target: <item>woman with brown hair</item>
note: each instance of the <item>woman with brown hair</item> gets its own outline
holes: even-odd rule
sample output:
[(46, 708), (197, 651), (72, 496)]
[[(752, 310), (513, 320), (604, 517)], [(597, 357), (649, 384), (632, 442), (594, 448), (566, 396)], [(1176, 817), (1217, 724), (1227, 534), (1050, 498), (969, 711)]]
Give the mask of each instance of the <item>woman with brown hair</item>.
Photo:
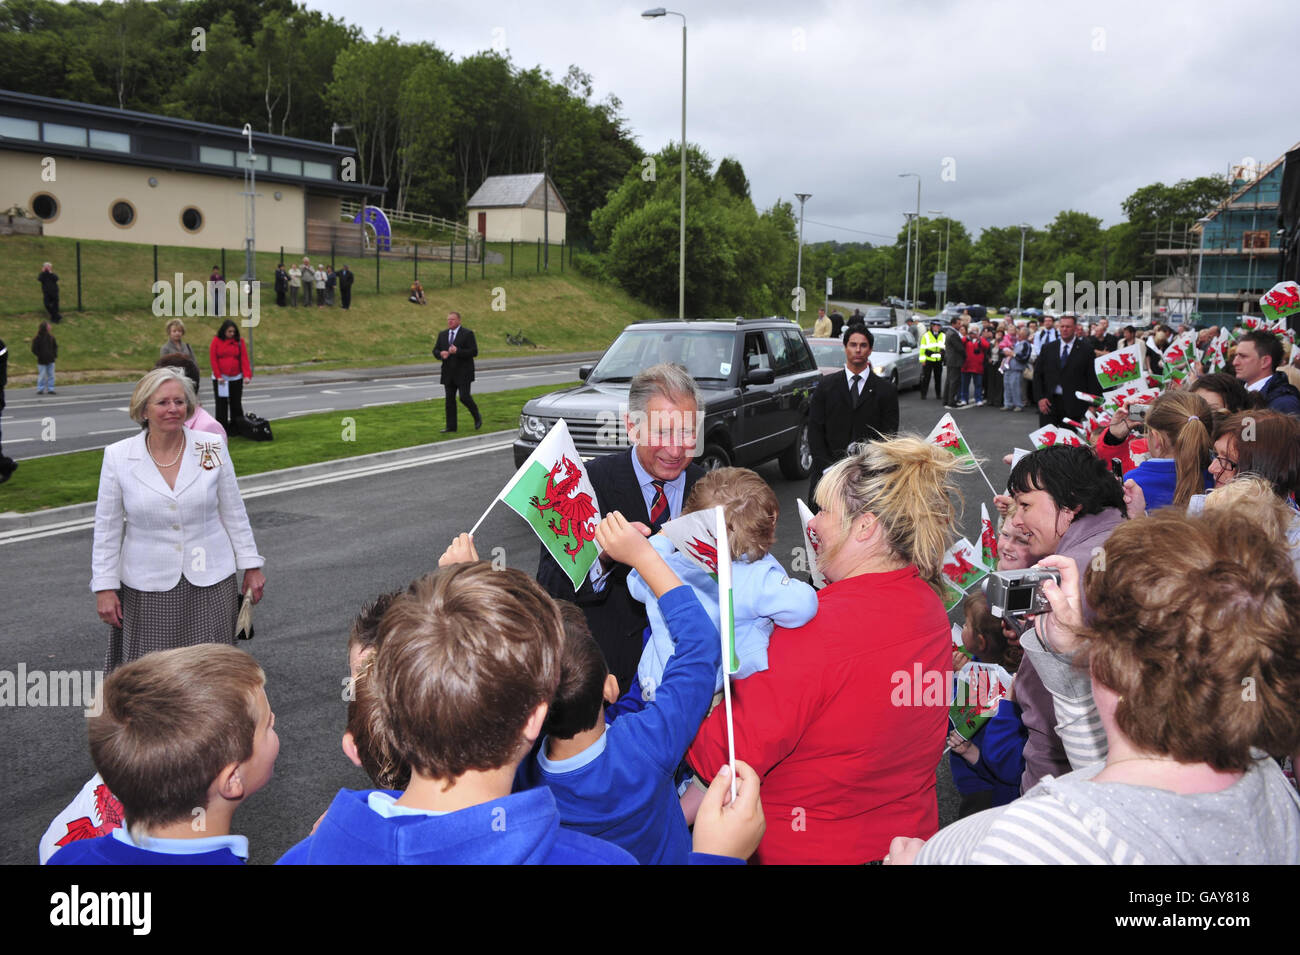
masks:
[(1148, 511), (1172, 505), (1186, 507), (1191, 498), (1213, 486), (1213, 480), (1206, 470), (1212, 455), (1211, 436), (1212, 410), (1206, 401), (1194, 392), (1168, 391), (1155, 398), (1146, 417), (1147, 440), (1150, 457), (1124, 475), (1141, 487)]
[[(764, 777), (764, 803), (772, 818), (790, 822), (770, 827), (756, 855), (759, 862), (860, 864), (883, 859), (893, 833), (913, 830), (931, 835), (938, 827), (935, 767), (941, 758), (947, 726), (951, 654), (950, 626), (939, 592), (944, 554), (955, 538), (954, 474), (974, 470), (974, 465), (914, 436), (857, 446), (824, 474), (816, 490), (821, 512), (812, 521), (818, 567), (829, 583), (818, 594), (818, 614), (797, 629), (775, 628), (768, 649), (769, 668), (734, 684), (735, 756), (748, 762)], [(728, 755), (725, 710), (717, 707), (704, 723), (686, 758), (701, 779), (712, 779)]]

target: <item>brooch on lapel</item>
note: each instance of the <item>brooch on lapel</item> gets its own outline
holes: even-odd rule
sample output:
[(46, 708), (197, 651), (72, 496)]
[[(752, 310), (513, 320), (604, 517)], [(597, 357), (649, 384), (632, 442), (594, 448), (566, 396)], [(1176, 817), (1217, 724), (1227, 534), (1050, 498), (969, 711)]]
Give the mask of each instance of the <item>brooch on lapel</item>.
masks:
[(218, 454), (218, 446), (215, 442), (209, 441), (196, 441), (195, 448), (200, 454), (199, 466), (205, 470), (213, 470), (221, 464)]

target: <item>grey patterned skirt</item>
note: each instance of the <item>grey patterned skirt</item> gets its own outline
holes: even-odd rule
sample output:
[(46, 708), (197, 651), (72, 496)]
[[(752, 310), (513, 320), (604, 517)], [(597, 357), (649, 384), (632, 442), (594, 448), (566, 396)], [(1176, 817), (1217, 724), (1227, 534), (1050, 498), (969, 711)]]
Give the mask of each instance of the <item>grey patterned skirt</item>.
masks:
[(176, 586), (165, 592), (140, 591), (123, 584), (118, 591), (123, 620), (123, 627), (111, 627), (104, 672), (110, 673), (118, 667), (151, 652), (206, 643), (236, 644), (235, 630), (238, 588), (234, 574), (208, 587), (196, 587), (182, 576)]

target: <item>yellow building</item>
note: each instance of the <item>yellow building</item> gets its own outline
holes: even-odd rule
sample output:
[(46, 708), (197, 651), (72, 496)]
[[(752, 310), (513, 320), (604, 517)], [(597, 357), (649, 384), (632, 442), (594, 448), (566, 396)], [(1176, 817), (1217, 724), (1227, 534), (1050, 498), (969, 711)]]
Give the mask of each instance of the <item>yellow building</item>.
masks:
[[(41, 222), (45, 235), (203, 248), (240, 248), (246, 238), (244, 176), (249, 163), (249, 139), (240, 129), (0, 90), (0, 211), (16, 206)], [(361, 225), (340, 225), (340, 206), (343, 198), (364, 202), (381, 199), (384, 189), (355, 182), (356, 154), (353, 148), (253, 132), (251, 164), (256, 182), (256, 245), (265, 250), (283, 246), (286, 255), (329, 250), (329, 242), (360, 248)]]
[(467, 207), (469, 229), (491, 242), (511, 240), (533, 242), (542, 239), (552, 244), (560, 244), (565, 238), (567, 207), (552, 181), (541, 173), (495, 176), (487, 178), (469, 200)]

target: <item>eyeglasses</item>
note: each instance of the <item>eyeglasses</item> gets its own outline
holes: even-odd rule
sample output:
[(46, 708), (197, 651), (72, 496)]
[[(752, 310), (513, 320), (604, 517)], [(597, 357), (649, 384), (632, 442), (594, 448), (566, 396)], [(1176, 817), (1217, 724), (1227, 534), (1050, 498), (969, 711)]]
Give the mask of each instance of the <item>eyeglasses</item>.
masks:
[(1214, 452), (1211, 457), (1212, 462), (1217, 462), (1223, 470), (1236, 472), (1240, 464)]

